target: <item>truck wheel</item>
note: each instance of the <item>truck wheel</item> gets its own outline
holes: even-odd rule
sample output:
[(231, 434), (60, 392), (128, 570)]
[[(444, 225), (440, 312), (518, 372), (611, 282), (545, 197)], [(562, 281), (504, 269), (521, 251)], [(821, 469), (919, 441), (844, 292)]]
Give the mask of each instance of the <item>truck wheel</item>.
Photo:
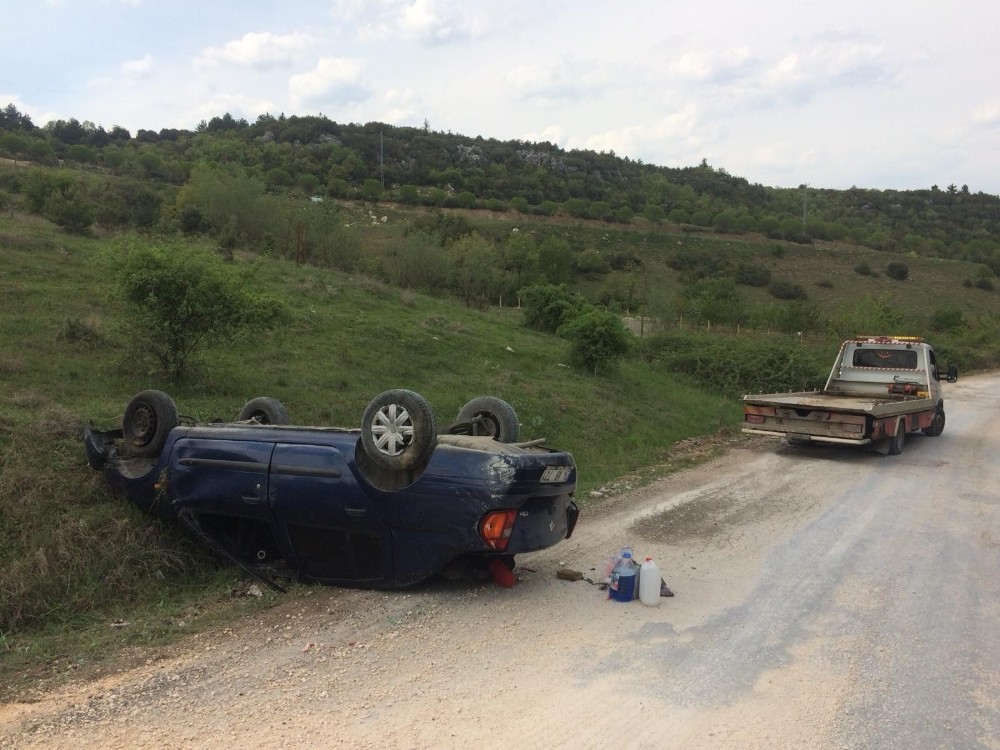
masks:
[(472, 422), (472, 435), (487, 435), (499, 442), (510, 443), (518, 442), (519, 434), (519, 422), (515, 411), (511, 405), (501, 399), (490, 396), (483, 396), (471, 400), (461, 408), (457, 418), (459, 422)]
[(290, 421), (287, 409), (279, 400), (269, 397), (257, 397), (247, 402), (241, 410), (238, 416), (238, 421), (256, 420), (259, 424), (282, 425), (287, 425)]
[(943, 407), (938, 407), (933, 420), (930, 426), (923, 428), (922, 432), (928, 436), (935, 437), (941, 435), (945, 426), (945, 413)]
[(888, 450), (889, 455), (898, 455), (902, 452), (905, 440), (906, 428), (904, 419), (899, 419), (896, 432), (894, 436), (890, 438)]
[(129, 401), (124, 414), (122, 424), (124, 440), (128, 456), (134, 457), (151, 458), (159, 456), (166, 442), (169, 432), (179, 424), (179, 415), (173, 399), (166, 393), (156, 390), (147, 390), (137, 394)]
[(428, 460), (436, 445), (437, 427), (435, 416), (429, 404), (421, 395), (409, 390), (396, 389), (381, 393), (370, 402), (362, 417), (361, 438), (363, 447), (367, 455), (380, 467), (395, 471), (417, 468)]

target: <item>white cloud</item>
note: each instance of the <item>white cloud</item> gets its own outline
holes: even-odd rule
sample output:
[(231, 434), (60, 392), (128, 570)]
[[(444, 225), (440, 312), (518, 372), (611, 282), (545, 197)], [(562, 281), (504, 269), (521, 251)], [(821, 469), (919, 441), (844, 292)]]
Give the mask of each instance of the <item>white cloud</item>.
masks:
[(127, 61), (121, 64), (121, 72), (128, 78), (133, 79), (146, 78), (152, 73), (153, 67), (153, 57), (148, 54), (140, 58)]
[(655, 163), (664, 164), (688, 161), (702, 158), (704, 150), (713, 136), (713, 129), (702, 122), (697, 109), (692, 103), (651, 123), (631, 125), (582, 138), (570, 138), (570, 147), (609, 152), (613, 151), (620, 156), (628, 155)]
[(600, 99), (609, 84), (611, 75), (600, 61), (589, 60), (566, 61), (555, 64), (541, 64), (520, 66), (509, 71), (504, 78), (505, 85), (511, 89), (513, 96), (517, 99), (543, 105), (551, 105), (558, 102)]
[(561, 147), (566, 137), (564, 129), (557, 125), (549, 125), (540, 131), (531, 133), (524, 133), (522, 140), (529, 142), (548, 142)]
[(366, 43), (383, 42), (395, 37), (416, 41), (423, 44), (434, 45), (481, 39), (508, 23), (510, 16), (505, 12), (504, 3), (477, 4), (450, 0), (384, 0), (374, 3), (360, 3), (348, 0), (337, 3), (335, 15), (358, 20), (358, 37)]
[(1000, 102), (995, 101), (976, 108), (972, 113), (971, 118), (974, 124), (986, 126), (1000, 126)]
[(342, 58), (321, 58), (310, 71), (292, 76), (289, 80), (289, 93), (292, 104), (296, 107), (312, 104), (343, 103), (361, 101), (370, 95), (360, 79), (361, 65), (357, 60)]
[(290, 64), (302, 58), (304, 54), (316, 41), (311, 35), (300, 33), (277, 35), (266, 32), (252, 32), (230, 41), (221, 47), (210, 47), (204, 50), (196, 61), (198, 66), (211, 65), (219, 62), (248, 67), (266, 67)]

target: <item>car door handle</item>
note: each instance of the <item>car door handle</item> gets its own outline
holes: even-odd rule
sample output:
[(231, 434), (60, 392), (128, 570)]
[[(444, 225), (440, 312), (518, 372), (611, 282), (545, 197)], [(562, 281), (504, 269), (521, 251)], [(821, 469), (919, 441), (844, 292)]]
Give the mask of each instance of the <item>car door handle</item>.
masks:
[(355, 517), (361, 517), (365, 515), (368, 509), (364, 508), (345, 508), (346, 513), (350, 516)]
[(263, 499), (261, 491), (261, 486), (258, 482), (255, 486), (253, 491), (249, 493), (244, 493), (241, 497), (245, 503), (253, 505), (262, 503)]

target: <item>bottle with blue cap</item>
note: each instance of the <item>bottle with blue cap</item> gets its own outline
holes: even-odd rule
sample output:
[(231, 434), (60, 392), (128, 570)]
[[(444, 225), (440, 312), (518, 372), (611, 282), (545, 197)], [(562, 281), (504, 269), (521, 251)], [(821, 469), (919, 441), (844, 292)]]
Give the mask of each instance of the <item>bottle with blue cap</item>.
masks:
[(637, 571), (632, 556), (632, 550), (629, 546), (621, 550), (621, 559), (611, 575), (610, 598), (616, 601), (629, 602), (634, 599), (636, 577)]

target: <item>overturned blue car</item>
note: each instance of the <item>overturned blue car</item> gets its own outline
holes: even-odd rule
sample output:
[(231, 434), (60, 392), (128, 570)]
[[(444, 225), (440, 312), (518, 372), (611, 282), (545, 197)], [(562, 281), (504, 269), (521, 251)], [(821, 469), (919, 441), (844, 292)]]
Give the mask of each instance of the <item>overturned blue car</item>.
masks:
[(89, 466), (103, 473), (110, 487), (147, 511), (182, 522), (210, 550), (277, 589), (283, 577), (356, 588), (408, 587), (454, 567), (474, 567), (512, 570), (516, 554), (549, 547), (572, 535), (579, 511), (573, 499), (577, 473), (572, 454), (543, 447), (542, 441), (519, 442), (519, 424), (512, 406), (495, 397), (473, 398), (446, 429), (439, 431), (435, 414), (425, 399), (411, 390), (390, 390), (377, 395), (364, 411), (360, 429), (291, 426), (284, 406), (273, 397), (249, 400), (235, 421), (203, 423), (181, 415), (170, 395), (151, 389), (135, 395), (127, 404), (120, 428), (104, 431), (88, 427), (84, 437)]

